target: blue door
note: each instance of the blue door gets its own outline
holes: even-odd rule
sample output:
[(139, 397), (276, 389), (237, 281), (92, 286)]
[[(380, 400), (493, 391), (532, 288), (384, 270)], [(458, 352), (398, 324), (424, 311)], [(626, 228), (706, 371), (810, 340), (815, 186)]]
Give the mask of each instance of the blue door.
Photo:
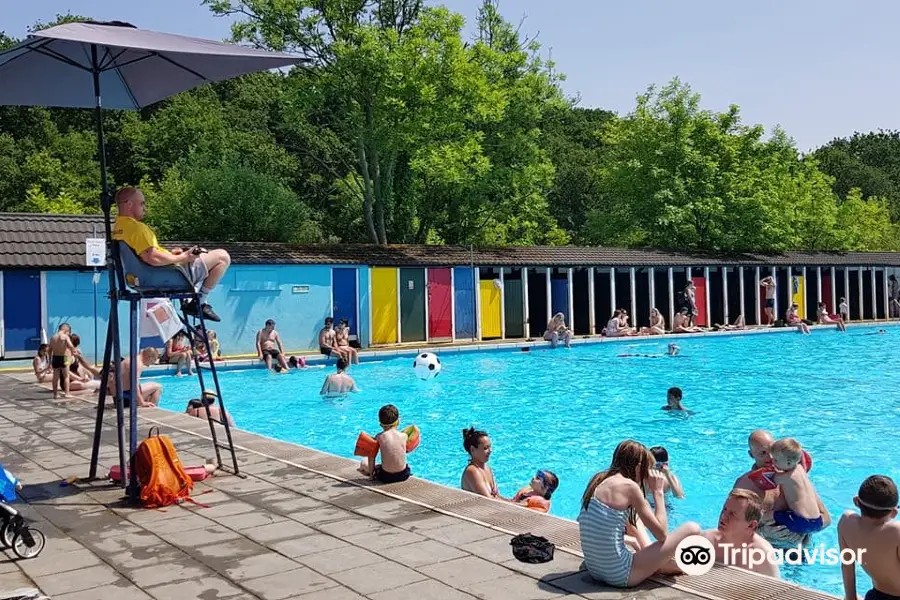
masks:
[(571, 327), (571, 322), (568, 304), (569, 300), (568, 289), (568, 279), (556, 278), (551, 280), (551, 313), (554, 315), (560, 312), (565, 316), (566, 324)]
[(475, 310), (474, 274), (472, 269), (468, 267), (455, 267), (454, 272), (455, 333), (456, 337), (460, 339), (474, 338), (476, 333)]
[(333, 301), (332, 312), (336, 327), (342, 318), (348, 320), (351, 335), (358, 335), (357, 310), (357, 273), (355, 268), (333, 268), (332, 273), (332, 291)]
[(3, 279), (4, 356), (9, 357), (34, 355), (41, 342), (41, 306), (40, 271), (6, 271), (2, 273)]

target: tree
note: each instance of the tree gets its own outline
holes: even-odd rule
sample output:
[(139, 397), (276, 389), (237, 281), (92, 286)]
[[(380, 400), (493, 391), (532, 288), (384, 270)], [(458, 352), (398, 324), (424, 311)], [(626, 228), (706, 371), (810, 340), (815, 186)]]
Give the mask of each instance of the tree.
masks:
[[(470, 45), (462, 40), (463, 18), (443, 8), (424, 8), (419, 0), (385, 0), (349, 5), (342, 0), (273, 2), (250, 0), (238, 4), (225, 0), (206, 0), (215, 13), (242, 15), (245, 19), (234, 26), (234, 37), (274, 49), (300, 51), (315, 62), (315, 67), (293, 73), (290, 79), (308, 89), (297, 94), (315, 103), (290, 114), (297, 120), (311, 119), (333, 144), (326, 166), (339, 186), (356, 186), (340, 195), (362, 198), (362, 217), (369, 241), (383, 244), (392, 241), (438, 241), (535, 239), (536, 231), (552, 237), (556, 229), (546, 207), (546, 190), (551, 183), (552, 167), (537, 143), (539, 136), (534, 115), (560, 94), (546, 67), (534, 55), (536, 47), (522, 48), (513, 29), (500, 19), (494, 3), (486, 0), (480, 13), (479, 38)], [(303, 131), (304, 123), (293, 123), (293, 131)]]
[(585, 243), (590, 234), (585, 231), (587, 218), (592, 211), (604, 211), (604, 200), (600, 167), (605, 149), (602, 133), (604, 125), (615, 117), (613, 113), (599, 109), (588, 109), (566, 106), (547, 111), (543, 116), (541, 124), (542, 136), (541, 144), (554, 164), (555, 178), (548, 194), (548, 203), (551, 214), (563, 229), (569, 232), (576, 243)]
[(778, 130), (766, 141), (762, 127), (741, 125), (738, 107), (732, 105), (724, 114), (699, 109), (699, 96), (676, 79), (656, 93), (652, 88), (640, 98), (633, 114), (609, 122), (602, 132), (608, 147), (601, 172), (603, 193), (609, 196), (602, 208), (593, 210), (589, 219), (589, 239), (595, 243), (715, 250), (768, 251), (795, 249), (831, 249), (837, 241), (833, 234), (836, 206), (828, 178), (816, 169), (814, 161), (802, 161), (786, 134)]
[(854, 188), (848, 192), (846, 199), (841, 204), (837, 213), (837, 229), (841, 238), (840, 245), (843, 249), (855, 251), (896, 251), (900, 249), (897, 226), (892, 224), (886, 200), (875, 197), (863, 198), (861, 190)]
[(879, 197), (887, 203), (893, 220), (900, 223), (900, 132), (879, 131), (864, 134), (856, 133), (850, 139), (840, 138), (836, 139), (815, 151), (813, 155), (822, 170), (834, 178), (834, 191), (841, 198), (847, 198), (851, 190), (855, 188), (859, 189), (863, 197)]
[(148, 201), (148, 221), (158, 228), (160, 236), (170, 239), (187, 240), (278, 242), (306, 243), (320, 241), (319, 229), (308, 217), (308, 209), (292, 191), (273, 178), (239, 164), (228, 164), (220, 166), (191, 166), (183, 170), (172, 168), (158, 186), (146, 181), (143, 185)]

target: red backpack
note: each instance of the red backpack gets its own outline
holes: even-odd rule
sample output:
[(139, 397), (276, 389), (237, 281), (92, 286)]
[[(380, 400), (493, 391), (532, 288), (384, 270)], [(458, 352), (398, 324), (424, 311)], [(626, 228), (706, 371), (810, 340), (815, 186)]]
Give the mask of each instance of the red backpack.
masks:
[[(158, 427), (152, 427), (147, 437), (137, 449), (134, 461), (134, 466), (140, 486), (140, 498), (143, 505), (149, 508), (168, 506), (190, 498), (190, 494), (193, 488), (193, 482), (184, 469), (172, 442), (167, 436), (159, 434)], [(156, 428), (156, 436), (152, 434)]]

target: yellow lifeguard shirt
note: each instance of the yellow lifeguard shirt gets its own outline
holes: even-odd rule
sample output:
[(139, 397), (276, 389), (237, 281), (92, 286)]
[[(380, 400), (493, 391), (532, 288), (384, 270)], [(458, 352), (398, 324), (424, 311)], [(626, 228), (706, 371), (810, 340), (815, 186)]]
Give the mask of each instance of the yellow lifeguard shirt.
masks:
[(117, 216), (112, 232), (113, 239), (123, 241), (139, 255), (149, 248), (154, 248), (167, 253), (168, 251), (160, 247), (156, 236), (152, 229), (142, 222), (130, 217)]

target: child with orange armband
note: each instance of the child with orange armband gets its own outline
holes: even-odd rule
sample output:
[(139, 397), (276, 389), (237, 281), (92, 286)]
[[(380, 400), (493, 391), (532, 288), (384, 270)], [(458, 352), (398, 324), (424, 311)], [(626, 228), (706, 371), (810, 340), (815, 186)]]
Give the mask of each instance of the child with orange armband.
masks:
[(549, 512), (550, 508), (550, 499), (554, 491), (558, 488), (559, 482), (558, 477), (550, 471), (545, 469), (540, 469), (532, 479), (530, 485), (523, 488), (513, 497), (512, 502), (540, 512)]
[[(406, 432), (398, 430), (400, 419), (399, 410), (393, 405), (388, 404), (379, 410), (379, 421), (383, 431), (375, 436), (374, 440), (377, 445), (377, 450), (362, 460), (359, 468), (360, 472), (373, 478), (383, 483), (395, 483), (407, 480), (411, 474), (407, 461), (407, 450), (409, 437)], [(383, 463), (376, 465), (375, 460), (379, 452)]]

